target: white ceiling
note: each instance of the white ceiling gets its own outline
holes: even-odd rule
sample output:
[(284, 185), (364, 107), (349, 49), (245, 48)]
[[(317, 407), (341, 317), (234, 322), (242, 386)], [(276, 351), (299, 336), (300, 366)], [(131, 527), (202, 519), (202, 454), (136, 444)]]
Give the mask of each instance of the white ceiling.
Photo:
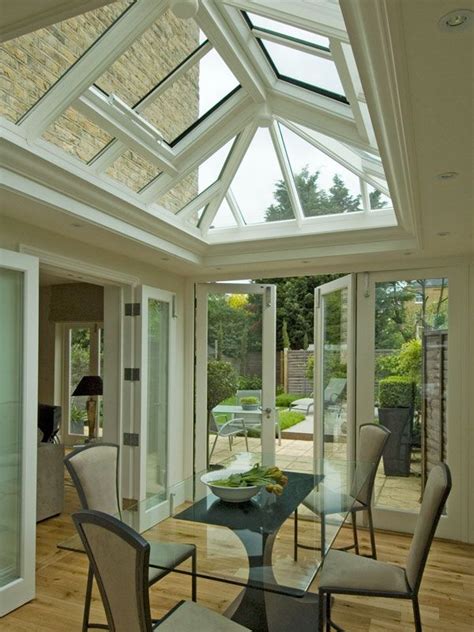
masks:
[[(363, 235), (352, 232), (345, 235), (293, 237), (282, 241), (269, 239), (266, 244), (236, 243), (194, 250), (189, 240), (185, 246), (196, 253), (195, 262), (174, 255), (172, 244), (168, 250), (130, 240), (99, 227), (85, 224), (78, 230), (72, 226), (71, 214), (67, 217), (58, 210), (36, 212), (17, 194), (11, 193), (4, 212), (25, 222), (43, 226), (74, 239), (102, 243), (107, 239), (107, 247), (140, 259), (170, 267), (179, 274), (197, 274), (216, 277), (259, 276), (265, 271), (277, 274), (312, 273), (315, 269), (350, 270), (398, 265), (406, 267), (408, 261), (428, 261), (438, 257), (472, 255), (474, 224), (474, 138), (472, 113), (474, 101), (474, 29), (458, 33), (442, 33), (437, 26), (438, 19), (458, 5), (453, 0), (368, 0), (355, 6), (354, 0), (340, 0), (372, 114), (391, 100), (397, 103), (402, 114), (397, 121), (386, 108), (384, 118), (376, 130), (379, 142), (384, 134), (404, 145), (406, 162), (393, 170), (396, 175), (405, 169), (414, 204), (414, 228), (411, 234), (397, 229), (392, 232), (372, 230)], [(395, 72), (390, 87), (384, 71), (385, 58), (390, 58)], [(459, 176), (451, 180), (441, 180), (436, 176), (447, 171), (459, 171)], [(370, 88), (370, 81), (382, 87), (379, 94)], [(380, 54), (380, 40), (384, 47), (384, 55)]]

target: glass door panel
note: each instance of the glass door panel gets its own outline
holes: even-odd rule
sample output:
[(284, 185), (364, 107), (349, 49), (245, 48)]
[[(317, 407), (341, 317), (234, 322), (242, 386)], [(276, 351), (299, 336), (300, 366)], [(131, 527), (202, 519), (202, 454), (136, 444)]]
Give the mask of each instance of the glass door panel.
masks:
[(206, 467), (207, 463), (216, 467), (225, 467), (238, 452), (250, 452), (258, 459), (274, 460), (275, 450), (275, 441), (280, 435), (279, 421), (275, 409), (275, 287), (255, 284), (227, 284), (216, 283), (198, 285), (198, 298), (196, 340), (197, 352), (196, 391), (198, 429), (196, 446), (196, 467)]
[(169, 326), (170, 316), (169, 303), (152, 298), (148, 298), (148, 370), (147, 381), (148, 385), (147, 420), (147, 441), (146, 496), (150, 497), (161, 493), (165, 490), (167, 482), (168, 422), (169, 357)]
[(34, 597), (36, 505), (36, 461), (37, 369), (38, 293), (38, 266), (37, 259), (16, 253), (0, 250), (0, 347), (1, 351), (0, 370), (0, 500), (2, 507), (0, 514), (0, 617)]
[(354, 456), (354, 399), (353, 395), (354, 365), (353, 280), (351, 275), (323, 285), (316, 289), (315, 342), (316, 355), (315, 362), (315, 381), (316, 445), (315, 454), (323, 458), (351, 460)]

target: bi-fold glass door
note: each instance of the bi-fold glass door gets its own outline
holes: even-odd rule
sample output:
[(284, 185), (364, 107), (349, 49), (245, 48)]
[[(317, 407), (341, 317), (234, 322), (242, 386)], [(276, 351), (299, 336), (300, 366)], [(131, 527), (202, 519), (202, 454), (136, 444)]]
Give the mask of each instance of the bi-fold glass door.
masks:
[(279, 422), (275, 406), (275, 341), (276, 319), (276, 286), (250, 283), (207, 283), (196, 285), (196, 369), (195, 373), (196, 415), (195, 467), (198, 472), (209, 466), (224, 467), (236, 452), (250, 452), (255, 461), (273, 463), (275, 458), (275, 442), (279, 434)]
[(0, 617), (34, 598), (35, 580), (36, 486), (37, 406), (38, 303), (38, 262), (36, 258), (0, 249), (0, 437)]

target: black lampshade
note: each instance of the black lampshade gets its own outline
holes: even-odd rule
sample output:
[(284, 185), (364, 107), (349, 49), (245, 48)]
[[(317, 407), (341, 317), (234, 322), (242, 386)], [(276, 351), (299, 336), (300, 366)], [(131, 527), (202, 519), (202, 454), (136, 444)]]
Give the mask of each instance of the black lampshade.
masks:
[(72, 396), (84, 396), (103, 395), (103, 384), (101, 376), (84, 376), (80, 381), (76, 388), (72, 394)]

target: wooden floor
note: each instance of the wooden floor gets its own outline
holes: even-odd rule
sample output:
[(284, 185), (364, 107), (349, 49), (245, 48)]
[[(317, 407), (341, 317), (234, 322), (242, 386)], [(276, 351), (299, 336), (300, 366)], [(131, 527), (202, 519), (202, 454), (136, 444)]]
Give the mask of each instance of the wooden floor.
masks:
[[(0, 620), (0, 632), (80, 632), (87, 568), (86, 555), (57, 550), (56, 544), (75, 533), (69, 513), (79, 507), (75, 492), (67, 481), (66, 486), (66, 512), (59, 517), (50, 519), (38, 525), (37, 550), (37, 599)], [(474, 632), (474, 547), (445, 541), (434, 541), (420, 591), (420, 602), (424, 632)], [(333, 619), (348, 632), (363, 632), (410, 631), (414, 629), (410, 602), (398, 600), (337, 597), (333, 610)], [(190, 582), (188, 577), (170, 574), (151, 589), (150, 598), (153, 616), (160, 617), (180, 599), (190, 599)], [(238, 594), (239, 589), (225, 584), (198, 579), (198, 599), (201, 604), (222, 613)], [(403, 565), (411, 537), (395, 534), (377, 533), (379, 559)], [(95, 622), (105, 622), (99, 596), (95, 592), (92, 613)], [(291, 527), (281, 536), (291, 550)], [(350, 535), (350, 530), (343, 530), (339, 536), (341, 545)], [(360, 539), (366, 547), (368, 541), (363, 532)], [(300, 521), (303, 538), (305, 525)]]

